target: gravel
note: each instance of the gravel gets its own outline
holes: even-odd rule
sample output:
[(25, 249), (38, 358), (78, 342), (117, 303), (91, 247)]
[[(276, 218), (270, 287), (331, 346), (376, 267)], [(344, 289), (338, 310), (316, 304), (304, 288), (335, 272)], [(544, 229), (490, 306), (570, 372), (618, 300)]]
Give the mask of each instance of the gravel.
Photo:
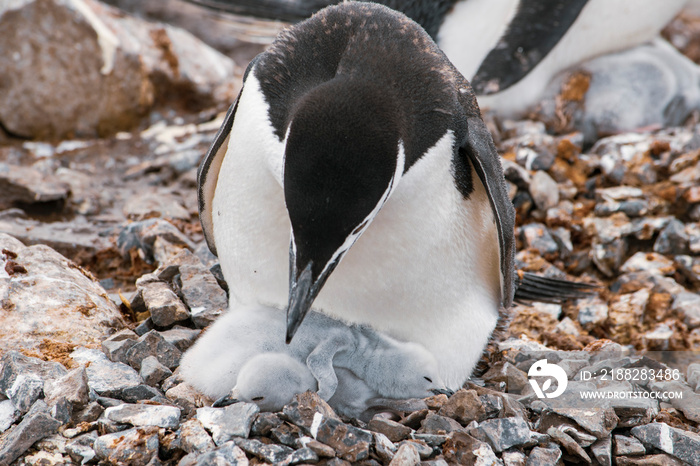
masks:
[[(582, 133), (558, 132), (534, 120), (493, 122), (517, 214), (518, 267), (529, 272), (601, 284), (599, 295), (562, 304), (515, 305), (509, 324), (482, 360), (483, 369), (453, 395), (397, 402), (392, 410), (363, 421), (339, 416), (316, 393), (301, 393), (278, 413), (262, 413), (255, 404), (237, 403), (221, 409), (179, 379), (179, 358), (226, 308), (227, 290), (215, 257), (208, 253), (198, 221), (195, 189), (197, 165), (222, 121), (215, 109), (198, 113), (162, 113), (149, 128), (102, 139), (28, 143), (0, 134), (0, 254), (0, 300), (7, 315), (0, 344), (0, 464), (148, 464), (189, 465), (269, 463), (298, 464), (432, 465), (461, 464), (547, 465), (565, 462), (611, 464), (700, 464), (700, 369), (696, 361), (700, 345), (700, 155), (700, 125), (691, 119), (685, 126), (609, 136), (584, 147)], [(557, 398), (537, 398), (527, 370), (541, 358), (559, 365), (569, 378), (566, 392)], [(679, 378), (653, 381), (602, 380), (601, 374), (615, 370), (678, 371)], [(584, 400), (581, 393), (589, 391), (639, 392), (647, 397)], [(683, 393), (683, 398), (661, 398), (670, 391)]]

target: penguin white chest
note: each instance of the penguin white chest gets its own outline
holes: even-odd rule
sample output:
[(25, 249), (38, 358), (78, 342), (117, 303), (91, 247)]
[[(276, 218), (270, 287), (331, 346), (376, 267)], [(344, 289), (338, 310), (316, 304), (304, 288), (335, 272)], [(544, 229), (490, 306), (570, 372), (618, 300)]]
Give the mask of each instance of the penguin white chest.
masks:
[(221, 167), (212, 206), (214, 236), (223, 273), (229, 286), (232, 303), (261, 304), (284, 308), (287, 299), (290, 227), (281, 184), (284, 144), (275, 134), (268, 115), (268, 106), (261, 92), (259, 83), (251, 70), (246, 80), (244, 90), (239, 98), (237, 115), (244, 115), (236, 118), (232, 127), (227, 151)]
[[(455, 186), (452, 163), (453, 133), (449, 131), (410, 168), (367, 229), (341, 261), (317, 297), (313, 309), (347, 322), (365, 323), (400, 340), (417, 342), (425, 346), (437, 359), (440, 375), (449, 388), (457, 389), (470, 374), (496, 325), (500, 303), (499, 243), (493, 214), (486, 192), (477, 175), (472, 171), (473, 193), (465, 200)], [(286, 309), (289, 290), (289, 252), (291, 228), (281, 183), (285, 143), (276, 136), (268, 116), (268, 107), (251, 72), (238, 104), (238, 115), (231, 129), (229, 146), (221, 167), (212, 205), (213, 231), (223, 272), (229, 286), (232, 306), (254, 304)]]

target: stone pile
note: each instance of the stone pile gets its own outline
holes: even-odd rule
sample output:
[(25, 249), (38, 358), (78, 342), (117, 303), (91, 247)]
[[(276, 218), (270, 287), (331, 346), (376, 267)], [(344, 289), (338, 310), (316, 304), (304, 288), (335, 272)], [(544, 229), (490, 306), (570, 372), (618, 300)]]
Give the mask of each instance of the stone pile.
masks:
[(517, 307), (513, 335), (518, 335), (520, 314), (527, 327), (535, 314), (556, 331), (537, 332), (533, 327), (523, 332), (542, 342), (566, 349), (580, 349), (596, 337), (606, 337), (641, 350), (700, 350), (699, 290), (700, 216), (700, 126), (663, 130), (653, 134), (625, 134), (601, 139), (584, 152), (581, 134), (549, 135), (541, 123), (505, 121), (500, 126), (500, 147), (504, 154), (504, 169), (518, 214), (517, 238), (520, 252), (516, 256), (517, 266), (523, 270), (564, 277), (566, 273), (587, 276), (608, 287), (610, 292), (594, 298), (563, 306)]
[[(443, 395), (394, 403), (392, 413), (378, 414), (366, 424), (356, 419), (342, 419), (312, 391), (299, 395), (279, 413), (261, 412), (255, 404), (239, 402), (224, 408), (209, 407), (211, 400), (203, 399), (177, 382), (176, 358), (168, 359), (161, 354), (177, 354), (177, 347), (167, 341), (159, 331), (151, 330), (140, 338), (122, 331), (104, 343), (105, 352), (78, 347), (71, 355), (75, 370), (10, 351), (1, 359), (0, 394), (8, 398), (0, 403), (0, 464), (9, 464), (22, 455), (25, 464), (83, 464), (97, 459), (105, 464), (171, 464), (188, 465), (265, 463), (286, 464), (441, 465), (445, 464), (536, 465), (569, 464), (683, 465), (700, 463), (700, 437), (695, 426), (700, 420), (700, 397), (684, 380), (698, 380), (698, 366), (668, 380), (637, 382), (604, 380), (605, 370), (630, 368), (673, 371), (657, 361), (628, 355), (623, 346), (610, 342), (580, 351), (554, 351), (526, 340), (506, 340), (500, 344), (499, 359), (481, 379), (475, 379), (450, 397)], [(563, 396), (538, 399), (528, 382), (527, 370), (537, 360), (545, 358), (565, 369), (571, 380)], [(140, 369), (107, 358), (111, 343), (130, 340), (132, 349), (148, 339), (158, 340), (163, 350), (140, 360)], [(618, 398), (591, 400), (581, 397), (582, 391), (655, 392), (659, 398)], [(660, 394), (680, 390), (684, 397), (665, 399)], [(584, 373), (594, 374), (593, 379), (581, 380)], [(128, 360), (131, 349), (121, 358)]]
[[(52, 28), (39, 30), (27, 44), (54, 30), (77, 35), (68, 52), (59, 40), (50, 61), (76, 52), (75, 42), (96, 53), (79, 92), (57, 92), (68, 80), (58, 75), (51, 95), (86, 99), (88, 111), (54, 126), (45, 122), (56, 101), (0, 108), (43, 110), (39, 120), (27, 113), (21, 122), (0, 114), (0, 367), (0, 464), (334, 464), (501, 464), (505, 465), (594, 464), (645, 465), (700, 464), (700, 363), (700, 126), (693, 118), (683, 127), (613, 135), (588, 144), (580, 132), (549, 132), (540, 121), (487, 121), (502, 156), (510, 194), (517, 211), (518, 269), (601, 284), (600, 294), (569, 303), (516, 305), (509, 327), (484, 359), (483, 370), (454, 395), (391, 403), (392, 412), (379, 414), (368, 423), (340, 417), (313, 393), (300, 394), (279, 413), (260, 413), (256, 405), (239, 403), (220, 409), (182, 382), (178, 372), (179, 358), (226, 306), (226, 286), (215, 258), (207, 251), (197, 219), (196, 168), (222, 121), (215, 111), (153, 114), (154, 124), (142, 132), (120, 133), (110, 138), (39, 142), (13, 139), (11, 135), (103, 134), (103, 129), (136, 123), (151, 106), (152, 84), (170, 82), (160, 89), (188, 89), (212, 106), (231, 101), (230, 87), (218, 80), (219, 68), (202, 65), (214, 74), (200, 84), (185, 85), (198, 65), (183, 56), (180, 44), (203, 60), (213, 59), (230, 71), (233, 64), (210, 52), (200, 53), (195, 41), (166, 26), (144, 23), (90, 0), (25, 0), (7, 3), (0, 13), (0, 30), (26, 31), (26, 20), (42, 13)], [(542, 359), (561, 367), (570, 382), (558, 398), (538, 398), (527, 372)], [(14, 34), (0, 34), (9, 50), (18, 49), (19, 59), (11, 64), (29, 73), (36, 64)], [(99, 105), (90, 85), (106, 85), (114, 99), (143, 108)], [(41, 77), (36, 73), (24, 82), (11, 81), (7, 99), (37, 95), (19, 91)], [(640, 393), (641, 398), (584, 399), (582, 393)], [(630, 381), (623, 374), (644, 371), (672, 376)], [(125, 72), (136, 77), (119, 89), (111, 88)], [(614, 370), (622, 370), (622, 379), (602, 380)]]

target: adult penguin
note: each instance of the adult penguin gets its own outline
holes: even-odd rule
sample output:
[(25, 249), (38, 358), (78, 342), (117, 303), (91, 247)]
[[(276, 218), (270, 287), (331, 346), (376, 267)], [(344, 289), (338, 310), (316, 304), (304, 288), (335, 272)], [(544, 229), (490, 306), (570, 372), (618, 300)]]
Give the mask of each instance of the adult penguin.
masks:
[(505, 309), (512, 304), (514, 293), (514, 210), (507, 193), (498, 154), (484, 124), (471, 87), (422, 28), (406, 16), (379, 4), (349, 2), (327, 8), (281, 33), (268, 50), (254, 59), (247, 69), (239, 98), (231, 107), (198, 173), (200, 216), (208, 246), (218, 255), (230, 292), (230, 306), (258, 304), (287, 310), (287, 338), (288, 342), (311, 308), (343, 321), (366, 324), (397, 339), (422, 344), (437, 357), (440, 375), (449, 389), (457, 389), (467, 380)]

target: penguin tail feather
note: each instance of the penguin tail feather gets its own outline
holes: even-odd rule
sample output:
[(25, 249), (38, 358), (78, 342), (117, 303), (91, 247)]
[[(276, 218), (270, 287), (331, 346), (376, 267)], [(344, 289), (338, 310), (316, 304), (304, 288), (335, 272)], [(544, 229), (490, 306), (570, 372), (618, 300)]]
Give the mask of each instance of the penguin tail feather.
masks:
[(541, 302), (558, 304), (571, 299), (577, 299), (591, 297), (597, 293), (598, 285), (585, 283), (575, 282), (568, 280), (541, 276), (531, 273), (519, 271), (516, 274), (517, 280), (514, 301), (523, 304), (534, 302)]

